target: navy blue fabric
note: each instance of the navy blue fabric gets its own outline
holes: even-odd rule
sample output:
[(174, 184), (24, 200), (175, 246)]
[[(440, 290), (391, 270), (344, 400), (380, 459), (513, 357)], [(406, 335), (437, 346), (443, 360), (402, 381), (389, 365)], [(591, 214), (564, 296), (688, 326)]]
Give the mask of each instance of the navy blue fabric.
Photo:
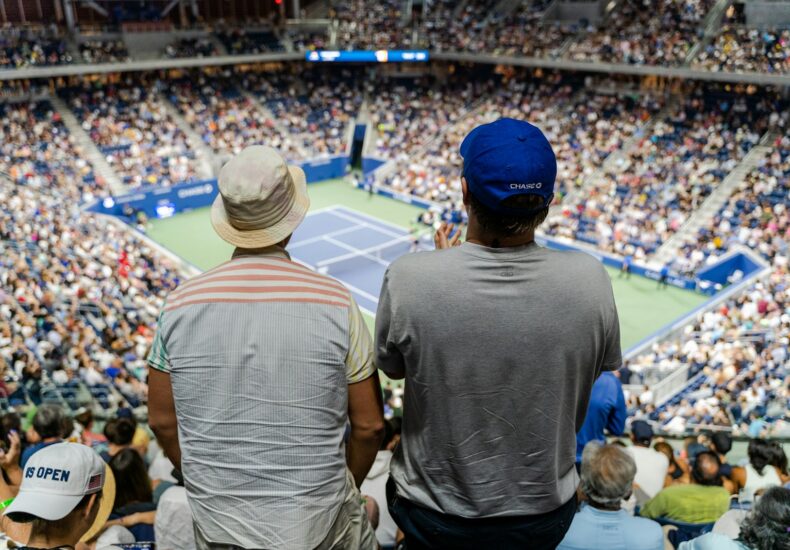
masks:
[(611, 434), (619, 437), (624, 431), (627, 414), (625, 400), (621, 384), (617, 377), (612, 372), (604, 371), (593, 385), (590, 401), (584, 423), (577, 435), (577, 444), (576, 459), (577, 463), (581, 462), (582, 451), (587, 443), (594, 440), (605, 441), (604, 429)]
[(552, 201), (557, 170), (556, 158), (550, 144), (540, 129), (526, 122), (508, 118), (503, 118), (491, 123), (478, 126), (467, 135), (460, 147), (460, 153), (464, 160), (464, 174), (471, 193), (482, 203), (493, 211), (506, 214), (512, 210), (500, 204), (513, 195), (532, 194), (542, 196), (546, 207)]

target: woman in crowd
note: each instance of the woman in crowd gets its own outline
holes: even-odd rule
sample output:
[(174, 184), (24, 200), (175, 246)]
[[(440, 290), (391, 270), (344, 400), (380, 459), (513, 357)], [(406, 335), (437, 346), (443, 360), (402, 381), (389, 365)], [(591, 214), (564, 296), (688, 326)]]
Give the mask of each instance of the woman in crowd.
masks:
[(740, 532), (737, 539), (733, 540), (724, 535), (716, 533), (709, 533), (688, 542), (681, 543), (677, 550), (790, 550), (790, 490), (779, 487), (771, 487), (757, 500), (754, 508), (745, 518), (740, 526)]
[(139, 453), (129, 447), (117, 453), (111, 460), (109, 464), (115, 477), (116, 487), (116, 496), (110, 521), (108, 525), (121, 525), (129, 530), (134, 534), (136, 541), (154, 541), (154, 526), (156, 506), (153, 501), (152, 483), (147, 473), (145, 464)]
[(781, 459), (778, 455), (776, 445), (772, 442), (760, 439), (754, 439), (749, 442), (748, 451), (749, 462), (744, 467), (733, 467), (731, 477), (735, 485), (735, 490), (740, 496), (741, 502), (754, 502), (755, 492), (768, 487), (783, 485), (781, 469), (773, 464), (779, 464)]
[(663, 454), (669, 459), (669, 465), (664, 484), (665, 488), (673, 484), (684, 484), (689, 482), (689, 469), (687, 464), (683, 461), (675, 457), (673, 447), (665, 441), (659, 441), (653, 445), (654, 450)]

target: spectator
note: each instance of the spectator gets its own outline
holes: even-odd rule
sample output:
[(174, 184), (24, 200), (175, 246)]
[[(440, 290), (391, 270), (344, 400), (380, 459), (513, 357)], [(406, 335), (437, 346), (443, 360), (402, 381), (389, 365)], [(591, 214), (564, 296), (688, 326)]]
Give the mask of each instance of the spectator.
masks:
[(681, 543), (678, 550), (784, 550), (790, 547), (790, 490), (778, 487), (772, 487), (767, 489), (761, 498), (757, 500), (753, 509), (743, 520), (736, 541), (719, 533), (709, 533), (688, 542)]
[(623, 434), (627, 413), (622, 386), (616, 375), (610, 372), (603, 372), (594, 383), (586, 416), (582, 427), (576, 435), (576, 463), (580, 465), (582, 458), (582, 453), (588, 442), (592, 441), (605, 442), (604, 429), (612, 436), (619, 436)]
[(780, 469), (770, 463), (775, 461), (775, 449), (771, 441), (760, 439), (751, 439), (747, 450), (749, 461), (744, 467), (733, 467), (731, 476), (739, 495), (739, 500), (743, 502), (750, 502), (754, 501), (755, 494), (762, 489), (773, 486), (779, 486), (783, 485)]
[(182, 484), (169, 487), (162, 495), (157, 506), (154, 526), (156, 543), (159, 550), (191, 550), (196, 547), (192, 514), (190, 509), (186, 490)]
[(108, 447), (107, 451), (101, 453), (105, 461), (109, 463), (111, 459), (124, 449), (131, 447), (137, 426), (134, 420), (130, 418), (113, 418), (106, 423), (104, 430), (104, 434), (108, 442)]
[(658, 494), (664, 486), (669, 467), (669, 462), (663, 453), (650, 448), (654, 433), (650, 424), (642, 420), (634, 420), (631, 425), (631, 436), (632, 446), (627, 449), (634, 459), (636, 466), (635, 484), (639, 487), (637, 503), (641, 505)]
[(88, 408), (83, 408), (75, 414), (74, 418), (81, 428), (81, 443), (90, 447), (94, 448), (98, 446), (102, 446), (108, 443), (107, 436), (92, 431), (94, 420), (92, 411)]
[(360, 489), (363, 495), (368, 495), (382, 505), (378, 507), (379, 522), (376, 528), (376, 537), (380, 545), (385, 548), (395, 547), (396, 535), (397, 527), (386, 506), (382, 506), (386, 502), (386, 483), (389, 476), (390, 464), (394, 450), (400, 441), (401, 427), (401, 418), (394, 418), (385, 421), (385, 434), (375, 461)]
[(89, 447), (73, 443), (58, 443), (43, 449), (30, 458), (19, 492), (13, 502), (5, 511), (5, 515), (14, 522), (31, 524), (31, 531), (27, 545), (31, 548), (47, 548), (74, 547), (85, 534), (98, 532), (98, 526), (104, 525), (109, 515), (112, 501), (115, 495), (111, 492), (104, 493), (106, 467), (99, 457)]
[(730, 495), (723, 487), (719, 470), (721, 465), (717, 455), (710, 451), (703, 451), (697, 455), (691, 470), (691, 483), (687, 485), (675, 485), (665, 488), (645, 504), (640, 513), (643, 517), (652, 518), (664, 518), (674, 521), (694, 524), (713, 523), (718, 519), (729, 509)]
[(580, 489), (586, 502), (575, 516), (569, 530), (557, 550), (664, 550), (664, 539), (662, 529), (656, 522), (642, 518), (633, 517), (620, 507), (622, 502), (630, 498), (637, 466), (626, 450), (616, 445), (602, 445), (594, 440), (585, 447), (582, 460)]
[(152, 483), (147, 473), (145, 464), (137, 451), (130, 448), (125, 448), (112, 457), (109, 464), (115, 477), (116, 489), (116, 494), (109, 525), (120, 525), (130, 530), (138, 542), (154, 540), (154, 527), (156, 506), (153, 501)]
[[(219, 195), (212, 209), (212, 224), (221, 237), (236, 247), (232, 261), (186, 283), (169, 296), (149, 359), (149, 422), (168, 457), (183, 474), (193, 513), (197, 546), (227, 544), (253, 548), (281, 546), (375, 549), (376, 538), (367, 520), (358, 489), (374, 461), (384, 428), (380, 386), (372, 358), (372, 342), (353, 297), (341, 284), (291, 261), (285, 248), (309, 206), (304, 171), (286, 163), (271, 147), (251, 146), (227, 163), (219, 174)], [(232, 284), (221, 293), (212, 283), (218, 280)], [(347, 447), (343, 442), (347, 421), (351, 425)], [(249, 286), (256, 281), (266, 281), (266, 286)], [(229, 431), (235, 443), (228, 449)], [(238, 304), (239, 291), (246, 299)]]
[(654, 444), (653, 449), (663, 454), (667, 457), (669, 465), (663, 486), (666, 487), (676, 483), (688, 483), (689, 470), (688, 465), (685, 461), (676, 457), (673, 447), (668, 443), (664, 441), (659, 441)]
[(483, 541), (501, 547), (555, 548), (569, 526), (575, 509), (575, 434), (582, 426), (594, 381), (603, 370), (615, 370), (622, 365), (618, 319), (609, 277), (599, 262), (587, 254), (550, 251), (534, 243), (534, 230), (545, 218), (555, 190), (556, 160), (550, 144), (534, 125), (511, 119), (502, 119), (472, 130), (460, 147), (464, 158), (463, 199), (469, 213), (467, 242), (457, 247), (459, 235), (449, 238), (450, 228), (444, 227), (437, 236), (439, 247), (452, 249), (404, 256), (390, 265), (383, 283), (376, 322), (377, 366), (391, 378), (406, 379), (402, 443), (391, 464), (394, 489), (389, 508), (409, 544), (430, 548), (479, 548)]
[(61, 442), (63, 438), (64, 414), (62, 408), (56, 405), (49, 404), (45, 404), (38, 407), (33, 418), (32, 428), (38, 438), (38, 441), (24, 450), (21, 457), (21, 465), (23, 469), (27, 462), (33, 454), (48, 446)]

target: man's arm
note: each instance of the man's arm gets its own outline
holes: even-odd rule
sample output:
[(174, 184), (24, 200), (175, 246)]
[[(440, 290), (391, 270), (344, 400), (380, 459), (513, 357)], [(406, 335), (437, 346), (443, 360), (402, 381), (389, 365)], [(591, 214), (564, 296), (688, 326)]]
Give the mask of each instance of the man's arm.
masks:
[(389, 289), (389, 271), (386, 271), (380, 295), (376, 317), (375, 332), (375, 365), (391, 379), (403, 379), (405, 375), (405, 369), (404, 358), (392, 339), (393, 325), (392, 306)]
[(360, 487), (374, 462), (384, 434), (383, 400), (378, 375), (375, 371), (372, 376), (360, 382), (348, 385), (348, 412), (351, 428), (347, 448), (347, 465), (353, 476), (357, 487)]
[(149, 368), (148, 380), (149, 392), (148, 408), (149, 414), (149, 424), (165, 454), (177, 469), (181, 471), (181, 452), (178, 438), (176, 413), (171, 383), (170, 374), (153, 368)]
[(348, 414), (351, 430), (347, 446), (347, 465), (355, 480), (356, 486), (360, 487), (374, 461), (380, 446), (384, 430), (383, 399), (377, 371), (373, 362), (373, 346), (370, 334), (354, 299), (350, 297), (351, 303), (349, 311), (349, 348), (346, 360), (346, 375), (348, 386)]

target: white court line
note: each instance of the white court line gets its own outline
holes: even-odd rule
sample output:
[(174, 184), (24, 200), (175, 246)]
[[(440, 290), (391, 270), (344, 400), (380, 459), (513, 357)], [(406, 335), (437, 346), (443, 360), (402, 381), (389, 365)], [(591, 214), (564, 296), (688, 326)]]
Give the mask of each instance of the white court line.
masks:
[(360, 229), (364, 229), (364, 225), (355, 225), (350, 227), (335, 231), (325, 234), (300, 240), (293, 243), (289, 243), (289, 248), (293, 248), (322, 241), (327, 237), (333, 237), (356, 231)]
[(346, 214), (336, 211), (332, 211), (331, 214), (345, 220), (357, 223), (381, 233), (387, 235), (394, 237), (404, 237), (410, 233), (406, 230), (400, 227), (400, 232), (396, 233), (388, 229), (377, 226), (355, 217), (357, 213)]
[[(332, 244), (345, 249), (354, 254), (352, 255), (345, 255), (337, 256), (336, 258), (347, 259), (347, 258), (360, 257), (370, 261), (376, 262), (385, 267), (388, 267), (391, 263), (367, 254), (366, 250), (362, 250), (339, 241), (327, 236), (325, 240)], [(329, 258), (323, 262), (331, 262), (334, 258)], [(373, 250), (379, 249), (382, 245), (373, 248)]]
[(402, 233), (409, 233), (409, 230), (397, 224), (379, 219), (374, 216), (365, 213), (343, 205), (335, 205), (333, 210), (335, 213), (339, 210), (343, 210), (347, 213), (364, 218), (378, 224), (398, 231)]

